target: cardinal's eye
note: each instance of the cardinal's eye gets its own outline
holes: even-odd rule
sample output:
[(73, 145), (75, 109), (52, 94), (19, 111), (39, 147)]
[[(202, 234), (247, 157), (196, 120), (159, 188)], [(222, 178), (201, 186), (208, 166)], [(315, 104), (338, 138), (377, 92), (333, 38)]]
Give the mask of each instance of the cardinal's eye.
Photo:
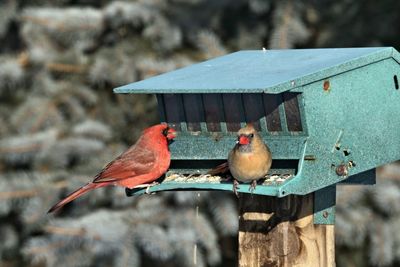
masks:
[(170, 129), (168, 126), (167, 128), (165, 128), (162, 132), (162, 133), (166, 138)]
[(249, 137), (252, 138), (254, 137), (254, 134), (250, 134)]

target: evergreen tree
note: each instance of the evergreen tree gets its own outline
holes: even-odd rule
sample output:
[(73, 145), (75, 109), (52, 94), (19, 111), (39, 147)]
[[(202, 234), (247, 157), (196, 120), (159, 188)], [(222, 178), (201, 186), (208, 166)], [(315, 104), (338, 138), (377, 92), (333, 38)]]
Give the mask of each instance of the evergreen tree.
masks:
[[(360, 1), (229, 0), (133, 0), (129, 1), (93, 0), (2, 0), (0, 4), (0, 235), (0, 266), (7, 266), (197, 266), (233, 266), (237, 259), (237, 202), (233, 194), (218, 192), (166, 192), (155, 195), (127, 198), (122, 188), (101, 188), (73, 202), (57, 216), (46, 216), (47, 209), (57, 200), (88, 181), (108, 162), (117, 156), (136, 140), (142, 129), (158, 121), (155, 97), (143, 95), (113, 95), (112, 88), (241, 49), (262, 49), (386, 45), (399, 47), (400, 26), (399, 1), (387, 0), (376, 3)], [(338, 194), (337, 223), (337, 266), (396, 266), (400, 261), (400, 236), (397, 230), (400, 220), (400, 169), (397, 163), (380, 169), (378, 186), (372, 187), (340, 187)]]

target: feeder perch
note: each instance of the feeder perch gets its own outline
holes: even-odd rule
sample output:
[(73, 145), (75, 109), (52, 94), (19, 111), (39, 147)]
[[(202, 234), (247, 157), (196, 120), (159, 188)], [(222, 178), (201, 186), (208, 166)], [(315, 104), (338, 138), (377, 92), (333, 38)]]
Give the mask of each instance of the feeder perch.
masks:
[[(222, 182), (220, 177), (205, 175), (206, 171), (224, 161), (235, 144), (237, 129), (252, 121), (273, 154), (273, 165), (263, 184), (257, 186), (253, 194), (275, 197), (269, 198), (272, 202), (290, 195), (312, 195), (313, 224), (334, 224), (334, 210), (337, 184), (375, 184), (375, 167), (400, 159), (400, 91), (399, 87), (400, 73), (400, 55), (394, 48), (388, 47), (367, 48), (315, 49), (240, 51), (114, 89), (114, 93), (156, 94), (161, 122), (166, 122), (180, 133), (170, 147), (172, 160), (169, 172), (160, 184), (150, 188), (150, 192), (169, 190), (232, 190), (232, 182)], [(312, 266), (332, 266), (327, 259), (307, 265)], [(249, 193), (249, 184), (240, 184), (238, 192)], [(143, 194), (143, 189), (127, 190), (128, 195)], [(327, 243), (333, 244), (333, 227), (330, 240), (323, 246), (329, 251)], [(246, 237), (239, 234), (240, 243), (244, 245)], [(304, 197), (303, 203), (310, 202)]]

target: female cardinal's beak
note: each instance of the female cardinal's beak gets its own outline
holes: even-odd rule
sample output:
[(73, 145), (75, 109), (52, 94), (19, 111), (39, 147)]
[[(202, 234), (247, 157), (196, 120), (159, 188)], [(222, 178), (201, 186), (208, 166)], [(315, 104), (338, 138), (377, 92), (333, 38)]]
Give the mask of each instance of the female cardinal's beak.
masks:
[(240, 135), (238, 141), (239, 144), (242, 145), (247, 145), (251, 142), (250, 141), (248, 137), (244, 135)]

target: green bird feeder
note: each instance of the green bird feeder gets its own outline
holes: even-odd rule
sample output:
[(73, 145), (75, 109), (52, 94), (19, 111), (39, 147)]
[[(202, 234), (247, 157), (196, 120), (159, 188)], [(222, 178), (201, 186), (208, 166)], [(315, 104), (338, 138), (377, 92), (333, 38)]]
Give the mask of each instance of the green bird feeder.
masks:
[[(204, 175), (205, 171), (225, 161), (229, 152), (235, 145), (237, 129), (252, 121), (270, 148), (273, 156), (273, 165), (264, 182), (257, 186), (253, 194), (281, 197), (289, 195), (304, 195), (314, 192), (314, 224), (334, 224), (335, 187), (339, 183), (373, 184), (375, 180), (375, 167), (400, 159), (400, 55), (393, 47), (374, 48), (313, 49), (240, 51), (114, 89), (115, 93), (156, 94), (161, 122), (166, 122), (180, 133), (170, 147), (172, 160), (170, 169), (163, 182), (150, 188), (150, 192), (169, 190), (232, 190), (232, 182), (226, 182)], [(250, 193), (248, 184), (239, 184), (239, 192)], [(143, 194), (143, 189), (127, 190), (128, 195)]]

